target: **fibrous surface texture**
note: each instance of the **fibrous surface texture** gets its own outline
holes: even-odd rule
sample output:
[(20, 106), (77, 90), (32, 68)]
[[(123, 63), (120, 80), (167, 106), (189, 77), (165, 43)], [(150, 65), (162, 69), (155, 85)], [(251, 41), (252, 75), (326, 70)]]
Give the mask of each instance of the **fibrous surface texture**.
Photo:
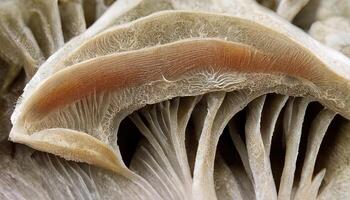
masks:
[[(95, 0), (15, 0), (0, 0), (0, 27), (0, 63), (5, 69), (0, 68), (0, 113), (4, 116), (0, 123), (5, 125), (0, 130), (0, 199), (237, 199), (350, 199), (350, 146), (350, 62), (347, 52), (348, 17), (344, 11), (324, 12), (325, 1), (315, 5), (313, 1), (257, 1), (277, 13), (273, 13), (252, 0), (185, 0), (121, 0), (117, 1)], [(299, 21), (311, 8), (315, 14), (315, 21)], [(291, 23), (308, 30), (308, 34)], [(25, 83), (24, 92), (16, 103)], [(313, 39), (317, 39), (330, 48)]]

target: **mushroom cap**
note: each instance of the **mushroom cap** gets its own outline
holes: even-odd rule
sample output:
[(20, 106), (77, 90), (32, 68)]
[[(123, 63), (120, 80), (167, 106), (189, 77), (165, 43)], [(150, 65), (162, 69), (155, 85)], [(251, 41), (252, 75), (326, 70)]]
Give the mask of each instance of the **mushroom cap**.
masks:
[[(58, 71), (44, 81), (32, 92), (31, 96), (22, 102), (22, 109), (10, 134), (10, 139), (15, 142), (23, 143), (35, 148), (62, 156), (68, 159), (83, 161), (117, 171), (124, 168), (118, 152), (114, 152), (104, 134), (109, 133), (115, 117), (125, 113), (130, 113), (146, 105), (161, 102), (176, 97), (201, 95), (209, 92), (220, 91), (232, 91), (242, 89), (247, 89), (254, 91), (274, 92), (287, 95), (308, 97), (321, 102), (325, 106), (339, 113), (346, 118), (350, 118), (350, 92), (349, 73), (337, 67), (340, 62), (330, 65), (326, 61), (330, 62), (332, 54), (320, 60), (319, 51), (313, 52), (288, 37), (273, 30), (248, 20), (229, 16), (199, 12), (175, 11), (167, 11), (149, 17), (140, 22), (152, 24), (153, 20), (159, 20), (165, 22), (169, 18), (180, 21), (185, 28), (187, 23), (191, 24), (191, 20), (203, 22), (204, 26), (212, 26), (211, 22), (219, 21), (224, 24), (232, 23), (236, 30), (226, 33), (218, 27), (217, 32), (223, 34), (219, 38), (211, 37), (183, 39), (151, 47), (142, 48), (142, 43), (138, 44), (140, 49), (118, 53), (112, 53), (83, 61)], [(64, 116), (69, 108), (87, 99), (87, 107), (92, 106), (95, 100), (108, 95), (113, 99), (108, 104), (102, 101), (101, 105), (97, 105), (97, 109), (106, 107), (110, 110), (107, 116), (102, 116), (96, 124), (84, 131), (78, 130), (70, 130), (70, 125), (62, 126), (58, 123), (60, 116)], [(99, 48), (99, 38), (120, 31), (134, 30), (134, 26), (130, 24), (99, 35), (94, 39), (95, 45)], [(100, 155), (112, 155), (102, 159), (92, 159), (90, 154), (80, 153), (91, 150)], [(74, 138), (78, 141), (91, 140), (95, 145), (74, 144), (70, 138)], [(349, 60), (345, 57), (339, 60), (343, 61), (344, 67), (349, 66)], [(77, 123), (87, 123), (77, 117)], [(54, 144), (58, 137), (63, 142)], [(165, 32), (164, 38), (171, 32)], [(98, 139), (93, 140), (91, 135)], [(102, 153), (109, 150), (108, 154)]]

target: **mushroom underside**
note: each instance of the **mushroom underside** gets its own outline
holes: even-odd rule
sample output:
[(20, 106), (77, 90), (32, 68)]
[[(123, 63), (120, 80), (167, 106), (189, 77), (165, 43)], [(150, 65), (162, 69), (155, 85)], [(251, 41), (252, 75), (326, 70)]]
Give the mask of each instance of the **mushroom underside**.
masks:
[[(111, 129), (113, 138), (108, 138), (109, 144), (120, 152), (123, 160), (130, 173), (117, 173), (84, 164), (67, 161), (46, 153), (34, 152), (22, 146), (17, 146), (13, 157), (2, 155), (7, 162), (3, 162), (0, 185), (0, 194), (8, 198), (21, 196), (26, 198), (31, 197), (61, 199), (113, 198), (130, 199), (146, 198), (177, 199), (205, 198), (232, 199), (306, 199), (319, 199), (344, 198), (350, 195), (346, 190), (350, 183), (344, 177), (349, 176), (348, 164), (350, 148), (346, 145), (350, 139), (348, 133), (350, 124), (348, 120), (309, 98), (288, 96), (279, 94), (253, 91), (243, 89), (229, 92), (212, 92), (197, 96), (177, 97), (140, 108), (134, 111), (115, 118)], [(81, 106), (80, 115), (90, 113)], [(66, 118), (70, 120), (83, 120), (83, 118), (77, 119)], [(84, 124), (94, 125), (92, 121)]]
[[(99, 182), (94, 187), (106, 187), (110, 196), (120, 195), (128, 199), (146, 198), (153, 199), (299, 199), (331, 198), (336, 195), (346, 197), (349, 183), (345, 178), (348, 174), (348, 151), (341, 141), (332, 144), (326, 157), (317, 153), (330, 143), (322, 141), (328, 129), (329, 135), (339, 135), (346, 140), (348, 130), (346, 126), (349, 115), (347, 93), (349, 89), (347, 79), (326, 66), (315, 57), (302, 54), (303, 48), (295, 48), (301, 51), (292, 51), (291, 47), (271, 54), (266, 48), (260, 50), (253, 46), (216, 39), (191, 39), (123, 53), (106, 55), (73, 65), (59, 71), (44, 81), (23, 103), (10, 134), (10, 140), (28, 145), (32, 148), (60, 156), (68, 160), (81, 161), (110, 171), (99, 170), (98, 176), (114, 180), (113, 187)], [(328, 128), (338, 112), (342, 122), (332, 129)], [(321, 106), (307, 106), (314, 101), (319, 101)], [(273, 92), (280, 95), (266, 95)]]
[[(9, 139), (35, 148), (3, 141), (10, 127), (4, 127), (0, 132), (0, 199), (350, 199), (350, 146), (350, 127), (349, 92), (347, 61), (332, 62), (333, 56), (330, 51), (329, 62), (313, 42), (306, 39), (294, 42), (299, 33), (280, 25), (279, 19), (273, 19), (269, 29), (260, 25), (270, 16), (253, 18), (242, 13), (242, 19), (228, 16), (196, 12), (192, 13), (183, 11), (158, 13), (123, 26), (112, 28), (94, 37), (98, 33), (110, 26), (130, 21), (158, 10), (171, 9), (189, 9), (212, 10), (230, 6), (218, 5), (203, 9), (200, 5), (181, 6), (181, 1), (134, 1), (126, 11), (121, 12), (123, 2), (109, 11), (98, 24), (92, 25), (114, 1), (110, 0), (46, 1), (26, 1), (18, 0), (12, 5), (22, 5), (18, 8), (6, 3), (0, 11), (4, 19), (0, 25), (5, 29), (0, 38), (5, 48), (0, 53), (0, 65), (4, 65), (0, 91), (0, 124), (9, 124), (9, 114), (26, 78), (31, 77), (42, 63), (50, 56), (54, 54), (27, 89), (23, 99), (13, 117), (14, 126)], [(276, 7), (279, 14), (291, 21), (308, 0), (301, 0), (291, 4), (287, 1), (281, 1), (278, 7), (273, 1), (263, 1), (271, 7)], [(173, 67), (174, 63), (183, 64), (183, 68)], [(222, 9), (228, 14), (235, 9)], [(234, 58), (228, 60), (230, 49)], [(341, 46), (341, 50), (347, 53), (348, 48)], [(143, 60), (137, 57), (142, 55), (148, 58)], [(177, 51), (165, 53), (172, 48)], [(271, 26), (280, 31), (273, 32)], [(94, 26), (85, 33), (85, 29)], [(16, 38), (24, 38), (19, 42)]]

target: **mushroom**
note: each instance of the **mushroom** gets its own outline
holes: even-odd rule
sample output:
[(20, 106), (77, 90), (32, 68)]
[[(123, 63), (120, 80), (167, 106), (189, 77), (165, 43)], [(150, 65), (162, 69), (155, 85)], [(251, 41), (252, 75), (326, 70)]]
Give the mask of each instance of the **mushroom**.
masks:
[[(168, 1), (147, 9), (153, 1), (145, 0), (127, 4), (117, 1), (86, 31), (73, 38), (46, 61), (26, 87), (25, 91), (12, 116), (13, 127), (10, 134), (10, 141), (23, 144), (15, 148), (15, 153), (5, 142), (0, 151), (0, 197), (6, 199), (252, 199), (349, 199), (350, 171), (348, 162), (350, 149), (348, 145), (350, 125), (350, 60), (342, 54), (322, 45), (303, 32), (272, 13), (267, 12), (256, 5), (241, 4), (231, 8), (227, 4), (193, 1), (186, 3), (179, 1)], [(156, 10), (182, 9), (182, 11), (166, 11), (150, 14)]]

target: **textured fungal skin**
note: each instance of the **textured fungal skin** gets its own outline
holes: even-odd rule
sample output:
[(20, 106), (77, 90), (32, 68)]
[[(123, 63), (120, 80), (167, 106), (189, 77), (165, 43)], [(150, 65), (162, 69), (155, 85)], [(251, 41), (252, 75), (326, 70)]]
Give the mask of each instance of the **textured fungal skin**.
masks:
[[(346, 56), (319, 43), (289, 22), (309, 0), (283, 1), (262, 1), (277, 10), (277, 14), (267, 11), (252, 0), (119, 0), (114, 3), (110, 0), (0, 0), (0, 27), (0, 42), (6, 47), (0, 50), (0, 63), (10, 69), (1, 81), (5, 83), (0, 89), (0, 102), (7, 92), (13, 92), (14, 83), (23, 66), (28, 79), (33, 76), (17, 104), (11, 120), (13, 124), (9, 137), (10, 142), (1, 140), (8, 135), (0, 135), (0, 199), (232, 199), (350, 199), (349, 145), (350, 93), (350, 61)], [(0, 113), (4, 110), (0, 104)]]
[[(347, 72), (341, 73), (338, 68), (327, 65), (313, 56), (309, 55), (311, 53), (302, 47), (292, 43), (290, 39), (254, 23), (225, 16), (217, 16), (209, 14), (173, 12), (175, 13), (165, 13), (159, 16), (155, 16), (148, 20), (140, 21), (140, 25), (136, 24), (127, 29), (122, 27), (115, 30), (111, 30), (94, 38), (92, 41), (85, 44), (64, 61), (65, 65), (59, 64), (56, 71), (65, 66), (77, 63), (91, 58), (125, 50), (133, 50), (157, 44), (159, 38), (163, 38), (160, 43), (166, 43), (179, 40), (181, 38), (186, 38), (197, 37), (227, 39), (250, 46), (265, 54), (267, 59), (261, 62), (274, 62), (275, 58), (282, 62), (291, 62), (295, 65), (306, 66), (304, 67), (296, 67), (314, 76), (309, 72), (316, 68), (330, 68), (335, 75), (334, 78), (325, 80), (318, 80), (322, 86), (329, 87), (326, 94), (318, 94), (318, 98), (328, 98), (335, 102), (340, 101), (335, 96), (348, 94), (345, 92), (338, 92), (329, 85), (330, 80), (347, 79)], [(155, 18), (153, 23), (157, 22), (162, 27), (166, 27), (155, 31), (148, 31), (150, 36), (155, 34), (160, 36), (151, 38), (146, 34), (142, 34), (141, 30), (145, 30), (149, 20)], [(161, 25), (162, 20), (168, 22), (171, 17), (177, 17), (180, 23), (172, 22), (168, 25)], [(176, 34), (176, 28), (174, 31), (169, 27), (179, 27), (181, 31)], [(233, 28), (227, 29), (220, 24), (227, 24)], [(348, 84), (347, 82), (340, 87), (347, 90)], [(342, 102), (338, 102), (337, 104), (344, 107), (346, 103)], [(210, 27), (216, 27), (215, 32)], [(290, 67), (283, 66), (284, 70)], [(193, 23), (197, 21), (201, 23)], [(99, 62), (98, 58), (95, 62)], [(137, 40), (132, 38), (139, 38)], [(97, 52), (95, 54), (90, 52)]]
[[(306, 34), (297, 28), (287, 24), (281, 19), (261, 8), (253, 1), (223, 1), (225, 2), (196, 0), (190, 1), (175, 0), (171, 1), (161, 1), (155, 5), (154, 0), (135, 0), (129, 2), (125, 1), (117, 1), (98, 21), (79, 37), (68, 43), (50, 59), (41, 66), (41, 68), (27, 85), (21, 98), (25, 100), (38, 85), (42, 81), (57, 71), (56, 67), (52, 67), (57, 64), (83, 43), (97, 34), (116, 24), (125, 23), (145, 16), (157, 11), (166, 10), (172, 10), (207, 11), (224, 13), (231, 16), (235, 16), (239, 18), (256, 22), (256, 23), (267, 27), (279, 33), (284, 35), (313, 53), (328, 66), (333, 66), (333, 69), (340, 75), (348, 74), (347, 61), (338, 53), (325, 48), (313, 40)], [(19, 103), (11, 120), (15, 121), (21, 109), (21, 103)], [(165, 23), (168, 20), (164, 19)], [(175, 20), (167, 19), (171, 21)]]
[[(32, 102), (25, 106), (30, 110), (23, 112), (30, 116), (25, 116), (26, 120), (40, 120), (40, 115), (51, 112), (59, 107), (65, 106), (94, 93), (110, 92), (123, 89), (127, 87), (135, 87), (159, 80), (166, 79), (174, 81), (187, 74), (191, 74), (196, 76), (196, 72), (206, 71), (212, 69), (216, 73), (261, 73), (282, 75), (286, 75), (305, 80), (312, 84), (309, 89), (312, 97), (330, 101), (323, 91), (328, 89), (326, 82), (344, 93), (348, 93), (349, 87), (342, 86), (350, 84), (345, 80), (334, 85), (328, 82), (331, 72), (324, 68), (321, 63), (314, 58), (310, 57), (299, 48), (294, 49), (290, 46), (286, 51), (280, 50), (281, 55), (271, 54), (247, 45), (217, 40), (208, 40), (192, 40), (180, 42), (135, 52), (107, 56), (72, 66), (65, 70), (59, 72), (45, 82), (39, 89), (36, 97), (32, 96)], [(46, 91), (45, 96), (41, 96), (40, 91)], [(334, 79), (339, 79), (338, 75), (334, 75)], [(346, 110), (341, 112), (347, 116)], [(295, 55), (291, 52), (297, 52)], [(338, 111), (343, 108), (337, 108)]]

